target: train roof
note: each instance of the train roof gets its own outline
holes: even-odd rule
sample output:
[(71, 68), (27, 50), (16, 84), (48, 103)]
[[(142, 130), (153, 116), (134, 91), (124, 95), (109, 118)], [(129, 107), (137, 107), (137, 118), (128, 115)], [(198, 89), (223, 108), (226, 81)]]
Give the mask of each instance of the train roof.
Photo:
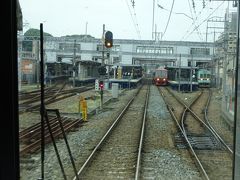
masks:
[(111, 67), (116, 67), (114, 68), (119, 67), (142, 67), (142, 65), (130, 64), (115, 64)]
[(211, 71), (207, 69), (198, 69), (198, 72), (207, 72), (211, 73)]
[(131, 64), (118, 64), (115, 66), (128, 67), (143, 67), (141, 65)]
[(167, 66), (164, 68), (169, 69), (180, 69), (178, 68), (183, 69), (199, 69), (199, 67), (183, 66), (178, 67), (180, 66)]
[(208, 69), (201, 68), (199, 69), (197, 70), (199, 71), (211, 71)]
[(157, 70), (155, 71), (159, 70), (163, 70), (167, 71), (168, 70), (163, 67), (160, 67), (154, 70)]

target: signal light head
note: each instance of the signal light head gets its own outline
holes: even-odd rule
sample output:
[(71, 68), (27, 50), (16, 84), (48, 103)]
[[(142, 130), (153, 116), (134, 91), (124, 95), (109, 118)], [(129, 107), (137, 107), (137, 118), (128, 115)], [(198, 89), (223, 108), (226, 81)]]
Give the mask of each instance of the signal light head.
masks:
[(109, 42), (107, 42), (106, 45), (107, 47), (111, 47), (111, 43)]
[(111, 31), (107, 31), (105, 34), (105, 47), (110, 48), (113, 46), (113, 35)]
[(99, 86), (100, 89), (103, 90), (104, 85), (102, 81), (100, 81)]

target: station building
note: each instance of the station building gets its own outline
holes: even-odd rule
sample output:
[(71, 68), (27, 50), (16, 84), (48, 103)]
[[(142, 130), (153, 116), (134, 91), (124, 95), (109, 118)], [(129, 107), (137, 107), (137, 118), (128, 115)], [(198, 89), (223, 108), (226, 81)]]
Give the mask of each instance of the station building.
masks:
[[(108, 67), (112, 67), (123, 64), (142, 65), (146, 73), (151, 73), (156, 67), (156, 65), (167, 66), (174, 66), (191, 67), (206, 66), (207, 64), (211, 64), (213, 52), (214, 43), (181, 41), (163, 41), (145, 40), (113, 39), (113, 48), (105, 48), (103, 45), (102, 39), (97, 39), (88, 35), (77, 35), (75, 36), (51, 37), (45, 37), (44, 42), (44, 60), (46, 64), (46, 75), (54, 75), (48, 69), (52, 69), (52, 63), (69, 64), (73, 67), (68, 67), (69, 73), (63, 73), (72, 76), (73, 70), (77, 79), (96, 78), (98, 77), (97, 67), (104, 63)], [(39, 40), (33, 37), (23, 37), (18, 39), (20, 39), (24, 42), (32, 41), (32, 49), (29, 51), (22, 51), (22, 62), (27, 61), (28, 63), (32, 62), (32, 67), (36, 66), (39, 62)], [(35, 77), (34, 72), (34, 67), (32, 76)], [(53, 73), (59, 75), (59, 73)]]

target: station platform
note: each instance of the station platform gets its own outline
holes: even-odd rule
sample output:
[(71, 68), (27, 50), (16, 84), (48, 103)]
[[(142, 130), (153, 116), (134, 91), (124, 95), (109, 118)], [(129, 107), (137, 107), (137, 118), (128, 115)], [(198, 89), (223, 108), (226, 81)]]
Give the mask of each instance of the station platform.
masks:
[[(77, 87), (80, 86), (90, 84), (94, 84), (96, 79), (97, 78), (80, 78), (82, 79), (75, 78), (75, 84)], [(69, 80), (72, 84), (73, 82), (73, 78), (71, 78), (73, 77), (69, 78)]]
[(57, 81), (66, 80), (70, 77), (68, 76), (62, 75), (60, 76), (47, 76), (45, 79), (46, 83), (50, 83), (48, 84), (55, 83)]
[(112, 83), (118, 83), (120, 87), (121, 88), (125, 89), (126, 88), (135, 88), (140, 84), (142, 83), (142, 78), (137, 78), (139, 79), (109, 79), (109, 86), (111, 89)]
[[(168, 81), (169, 85), (173, 90), (178, 90), (179, 88), (179, 84), (180, 86), (180, 91), (186, 92), (190, 92), (191, 88), (189, 87), (191, 87), (191, 83), (188, 81), (170, 81), (172, 80)], [(194, 91), (198, 90), (198, 83), (196, 82), (192, 82), (192, 91)]]

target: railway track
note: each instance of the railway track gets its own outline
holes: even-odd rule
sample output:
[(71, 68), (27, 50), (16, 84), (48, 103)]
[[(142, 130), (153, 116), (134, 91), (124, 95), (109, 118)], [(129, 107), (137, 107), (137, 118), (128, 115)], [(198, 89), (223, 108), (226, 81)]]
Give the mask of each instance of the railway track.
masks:
[[(63, 90), (63, 89), (65, 85), (64, 84), (61, 88), (56, 91), (46, 91), (45, 98), (45, 104), (47, 105), (61, 100), (75, 95), (78, 93), (84, 92), (90, 90), (94, 88), (93, 86), (88, 86), (80, 87), (72, 89)], [(35, 111), (40, 109), (40, 95), (38, 94), (36, 94), (36, 96), (24, 101), (23, 102), (19, 104), (19, 114), (30, 111)]]
[(74, 179), (80, 178), (81, 179), (113, 179), (117, 178), (130, 179), (138, 179), (140, 170), (141, 155), (142, 143), (144, 131), (149, 88), (148, 86), (144, 86), (139, 91), (136, 96), (131, 99), (126, 106), (113, 123), (91, 153), (78, 172), (78, 177), (75, 176)]
[[(202, 91), (189, 105), (187, 105), (177, 97), (168, 89), (166, 88), (167, 92), (171, 94), (183, 107), (183, 113), (175, 115), (173, 104), (170, 105), (166, 99), (167, 106), (179, 129), (178, 138), (177, 143), (181, 145), (177, 147), (184, 147), (189, 149), (191, 154), (194, 158), (197, 166), (205, 179), (212, 179), (231, 178), (232, 166), (232, 151), (230, 148), (207, 121), (207, 109), (209, 102), (210, 96), (211, 94), (206, 91)], [(161, 93), (165, 96), (162, 90)], [(218, 160), (221, 159), (221, 161)]]
[[(42, 124), (38, 123), (26, 129), (25, 129), (19, 133), (20, 145), (20, 156), (22, 157), (31, 153), (33, 153), (37, 151), (41, 148), (41, 125)], [(61, 117), (61, 119), (63, 126), (65, 132), (73, 131), (76, 127), (77, 129), (83, 121), (80, 119), (76, 119), (65, 117)], [(50, 128), (54, 138), (58, 138), (62, 136), (63, 134), (59, 123), (59, 119), (58, 118), (54, 116), (50, 116), (49, 119)], [(46, 122), (45, 123), (45, 144), (51, 143), (52, 141), (49, 129)]]

